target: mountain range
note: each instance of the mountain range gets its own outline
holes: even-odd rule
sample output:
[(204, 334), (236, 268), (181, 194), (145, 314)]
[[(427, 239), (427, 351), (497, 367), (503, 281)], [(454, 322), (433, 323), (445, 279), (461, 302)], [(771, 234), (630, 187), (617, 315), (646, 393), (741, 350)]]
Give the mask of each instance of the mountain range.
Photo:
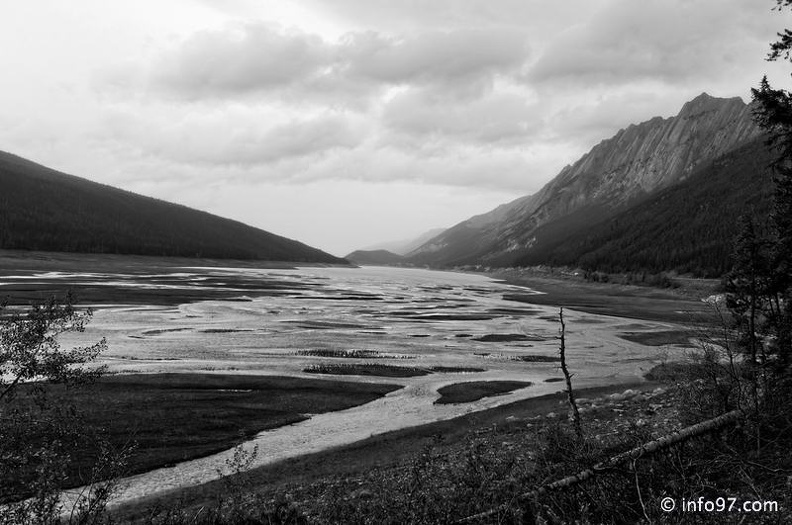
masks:
[[(535, 193), (515, 200), (442, 231), (433, 230), (417, 238), (355, 252), (348, 257), (362, 264), (409, 264), (443, 268), (528, 266), (543, 264), (572, 266), (608, 272), (658, 272), (671, 270), (702, 276), (719, 276), (728, 269), (730, 251), (740, 215), (750, 213), (761, 223), (770, 213), (772, 198), (771, 154), (765, 145), (765, 138), (753, 120), (751, 107), (738, 98), (715, 98), (704, 93), (684, 105), (675, 117), (657, 117), (626, 128), (598, 144)], [(12, 154), (0, 152), (0, 248), (13, 249), (223, 258), (344, 264), (348, 262), (299, 242), (211, 214), (63, 174)]]
[(504, 267), (542, 264), (569, 265), (604, 271), (657, 271), (674, 270), (701, 275), (720, 275), (727, 267), (738, 216), (749, 212), (761, 217), (769, 210), (772, 186), (769, 168), (771, 158), (760, 130), (753, 121), (751, 107), (738, 98), (716, 98), (704, 93), (684, 105), (676, 117), (656, 118), (626, 128), (600, 143), (573, 164), (568, 166), (534, 195), (524, 196), (482, 215), (475, 216), (437, 235), (407, 255), (409, 263), (434, 267), (483, 266)]
[(344, 258), (356, 264), (369, 265), (395, 265), (410, 264), (404, 256), (409, 253), (418, 248), (431, 239), (445, 231), (445, 228), (436, 228), (427, 231), (416, 237), (397, 241), (385, 242), (359, 250), (354, 251), (345, 256)]
[(424, 232), (416, 237), (409, 238), (396, 241), (384, 242), (358, 250), (366, 252), (383, 250), (398, 255), (404, 256), (417, 249), (428, 241), (444, 232), (447, 228), (434, 228)]
[(0, 152), (0, 248), (7, 249), (221, 258), (341, 264), (349, 264), (344, 260), (299, 242), (231, 220), (187, 207), (140, 195), (56, 171), (9, 153)]

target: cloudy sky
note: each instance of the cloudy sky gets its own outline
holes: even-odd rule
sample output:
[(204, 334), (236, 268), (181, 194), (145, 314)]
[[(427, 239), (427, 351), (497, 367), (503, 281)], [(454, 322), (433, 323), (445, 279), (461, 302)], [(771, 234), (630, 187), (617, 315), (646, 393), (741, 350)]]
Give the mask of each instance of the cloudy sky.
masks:
[(792, 25), (789, 14), (772, 11), (774, 0), (288, 0), (137, 0), (133, 2), (29, 0), (5, 2), (0, 23), (0, 149), (88, 179), (209, 211), (314, 245), (337, 255), (381, 242), (413, 237), (435, 227), (446, 227), (537, 189), (590, 148), (632, 122), (675, 115), (683, 103), (704, 91), (716, 97), (748, 96), (765, 72), (776, 85), (788, 87), (787, 67), (762, 60), (776, 32)]

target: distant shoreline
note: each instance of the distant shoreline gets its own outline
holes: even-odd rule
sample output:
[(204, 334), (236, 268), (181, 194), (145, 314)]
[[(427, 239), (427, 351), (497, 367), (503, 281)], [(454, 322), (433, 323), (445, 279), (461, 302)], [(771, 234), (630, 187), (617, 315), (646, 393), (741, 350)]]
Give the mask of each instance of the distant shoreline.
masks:
[[(530, 304), (568, 308), (588, 313), (632, 319), (675, 323), (689, 325), (711, 325), (719, 322), (720, 318), (703, 299), (716, 293), (718, 281), (713, 279), (677, 279), (687, 283), (680, 289), (666, 289), (655, 287), (614, 283), (590, 282), (578, 277), (564, 276), (554, 272), (542, 272), (531, 269), (497, 269), (485, 272), (468, 271), (455, 269), (425, 268), (414, 268), (436, 271), (484, 276), (503, 283), (540, 292), (535, 294), (506, 294), (509, 300)], [(374, 264), (363, 264), (368, 266), (403, 269), (412, 269), (408, 266)]]
[(538, 305), (564, 307), (588, 313), (643, 320), (678, 323), (688, 325), (712, 324), (720, 320), (712, 309), (702, 299), (714, 293), (714, 281), (700, 280), (700, 287), (681, 291), (613, 283), (600, 283), (588, 282), (578, 278), (568, 278), (526, 270), (502, 270), (484, 273), (489, 277), (511, 285), (529, 288), (542, 294), (511, 294), (510, 300)]
[(101, 265), (122, 266), (148, 266), (181, 267), (190, 266), (277, 269), (294, 269), (300, 267), (329, 267), (354, 268), (358, 266), (352, 263), (345, 264), (295, 261), (283, 261), (252, 259), (226, 259), (214, 258), (125, 254), (70, 252), (54, 252), (48, 251), (0, 249), (0, 276), (9, 274), (11, 270), (32, 270), (53, 271), (53, 265), (71, 269), (73, 264), (80, 264), (80, 271), (89, 271), (92, 267)]
[[(111, 284), (99, 285), (94, 281), (108, 275), (131, 279), (141, 276), (161, 274), (180, 274), (192, 268), (214, 269), (221, 271), (225, 268), (260, 270), (296, 270), (300, 268), (357, 268), (352, 265), (325, 263), (199, 258), (138, 255), (100, 254), (14, 250), (0, 249), (0, 280), (7, 279), (0, 291), (0, 299), (8, 298), (10, 305), (21, 306), (39, 303), (54, 295), (61, 298), (69, 291), (73, 292), (76, 306), (89, 305), (94, 309), (122, 304), (170, 306), (206, 300), (235, 300), (244, 295), (266, 295), (277, 292), (266, 279), (259, 279), (254, 275), (236, 275), (229, 280), (239, 284), (242, 279), (247, 281), (244, 293), (232, 288), (204, 290), (199, 288), (151, 290)], [(38, 279), (30, 279), (35, 274), (44, 274)]]

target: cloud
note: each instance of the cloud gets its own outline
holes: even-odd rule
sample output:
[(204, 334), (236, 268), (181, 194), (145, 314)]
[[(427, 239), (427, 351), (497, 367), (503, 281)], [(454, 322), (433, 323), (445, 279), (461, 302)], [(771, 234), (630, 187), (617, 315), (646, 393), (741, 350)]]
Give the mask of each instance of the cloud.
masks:
[(759, 21), (765, 13), (741, 0), (648, 0), (640, 2), (629, 0), (613, 0), (586, 22), (567, 28), (551, 43), (526, 77), (532, 83), (562, 83), (615, 85), (631, 82), (653, 80), (669, 84), (683, 84), (698, 79), (724, 78), (734, 74), (754, 57), (759, 57), (767, 35)]
[(221, 96), (288, 86), (323, 73), (322, 69), (330, 63), (332, 51), (319, 37), (301, 32), (279, 30), (267, 24), (256, 23), (217, 31), (204, 31), (193, 35), (159, 61), (154, 70), (152, 80), (155, 85), (190, 98)]
[(481, 97), (462, 102), (445, 97), (436, 90), (411, 89), (395, 96), (383, 108), (383, 125), (390, 131), (400, 135), (394, 139), (408, 142), (409, 147), (414, 147), (414, 142), (424, 143), (428, 140), (442, 140), (451, 142), (506, 145), (515, 144), (524, 146), (527, 138), (536, 134), (542, 125), (539, 109), (524, 95), (490, 91)]
[[(425, 32), (396, 36), (370, 32), (347, 33), (339, 42), (328, 42), (316, 35), (293, 30), (286, 31), (261, 22), (197, 33), (165, 53), (151, 69), (150, 82), (154, 89), (184, 100), (217, 99), (234, 99), (242, 96), (262, 94), (274, 95), (290, 103), (313, 100), (351, 106), (360, 105), (361, 98), (369, 98), (394, 85), (442, 83), (451, 88), (487, 85), (495, 75), (511, 74), (522, 66), (528, 55), (525, 34), (514, 30), (497, 30), (463, 29)], [(115, 86), (126, 84), (123, 72), (106, 75)]]
[(366, 139), (365, 122), (341, 114), (325, 113), (310, 117), (286, 119), (279, 122), (273, 120), (284, 116), (261, 110), (257, 111), (242, 106), (222, 110), (193, 112), (186, 116), (175, 117), (164, 107), (160, 113), (150, 112), (145, 119), (129, 112), (115, 111), (108, 115), (105, 128), (109, 131), (107, 141), (127, 143), (143, 155), (151, 155), (182, 164), (249, 167), (263, 165), (274, 165), (296, 159), (314, 159), (335, 150), (353, 148)]
[(518, 28), (523, 31), (544, 36), (553, 32), (573, 19), (588, 16), (589, 12), (602, 4), (603, 0), (552, 2), (545, 0), (359, 0), (302, 0), (303, 4), (330, 17), (343, 19), (357, 25), (387, 32), (417, 31), (426, 28), (438, 29), (473, 28)]
[(522, 193), (533, 192), (539, 188), (537, 173), (555, 173), (563, 167), (567, 148), (503, 149), (475, 145), (457, 146), (443, 150), (404, 149), (394, 145), (382, 145), (368, 142), (354, 149), (339, 151), (335, 154), (325, 156), (314, 162), (301, 164), (297, 170), (295, 165), (283, 166), (295, 174), (289, 181), (296, 184), (332, 180), (362, 181), (372, 183), (388, 183), (392, 182), (439, 185), (462, 188), (475, 188)]
[[(598, 142), (631, 123), (675, 114), (683, 102), (705, 90), (716, 95), (733, 96), (734, 73), (754, 61), (761, 68), (767, 37), (763, 10), (749, 9), (742, 0), (599, 0), (553, 4), (536, 0), (440, 0), (429, 2), (382, 0), (313, 4), (311, 0), (296, 0), (296, 11), (314, 5), (345, 30), (331, 37), (310, 24), (297, 29), (262, 21), (227, 22), (154, 47), (152, 63), (128, 64), (106, 77), (107, 83), (129, 92), (110, 104), (123, 107), (111, 120), (111, 136), (117, 145), (127, 141), (129, 155), (152, 156), (174, 165), (222, 170), (230, 178), (295, 183), (321, 180), (398, 181), (530, 191)], [(232, 0), (224, 10), (264, 10), (256, 1)], [(745, 42), (762, 48), (748, 60)]]
[(505, 73), (521, 66), (528, 56), (526, 37), (522, 32), (511, 30), (458, 29), (453, 31), (429, 31), (401, 37), (391, 37), (372, 32), (349, 34), (341, 46), (340, 51), (350, 75), (390, 84), (469, 81), (481, 76), (498, 72)]

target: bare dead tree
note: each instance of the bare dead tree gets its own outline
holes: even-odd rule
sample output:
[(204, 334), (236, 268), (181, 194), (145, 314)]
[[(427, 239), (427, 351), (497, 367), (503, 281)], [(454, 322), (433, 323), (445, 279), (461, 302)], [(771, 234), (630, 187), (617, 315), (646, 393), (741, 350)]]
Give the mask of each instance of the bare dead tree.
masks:
[[(744, 411), (737, 409), (713, 418), (671, 433), (607, 459), (589, 468), (551, 483), (543, 485), (533, 490), (520, 495), (511, 504), (518, 500), (531, 512), (531, 502), (535, 503), (537, 498), (549, 492), (572, 487), (597, 475), (612, 471), (625, 462), (632, 461), (647, 457), (673, 446), (718, 430), (728, 425), (732, 425), (744, 419), (747, 415)], [(489, 510), (457, 520), (456, 523), (463, 523), (480, 522), (485, 518), (490, 517), (502, 512), (508, 504), (504, 504)]]
[(581, 425), (580, 415), (575, 398), (571, 380), (571, 375), (566, 364), (565, 351), (565, 323), (563, 315), (563, 307), (561, 307), (559, 313), (560, 327), (559, 331), (560, 351), (560, 365), (565, 378), (568, 401), (572, 415), (572, 422), (577, 437), (581, 442), (583, 439), (583, 433)]

